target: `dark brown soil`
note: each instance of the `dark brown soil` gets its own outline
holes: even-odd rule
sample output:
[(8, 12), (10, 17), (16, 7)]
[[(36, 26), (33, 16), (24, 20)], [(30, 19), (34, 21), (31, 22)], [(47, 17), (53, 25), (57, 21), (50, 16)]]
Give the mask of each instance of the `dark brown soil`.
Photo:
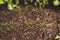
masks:
[(60, 33), (60, 28), (58, 24), (60, 24), (60, 12), (57, 12), (52, 10), (44, 9), (43, 11), (39, 10), (33, 10), (29, 8), (26, 8), (22, 11), (15, 10), (11, 11), (6, 10), (0, 11), (0, 40), (55, 40), (56, 35)]

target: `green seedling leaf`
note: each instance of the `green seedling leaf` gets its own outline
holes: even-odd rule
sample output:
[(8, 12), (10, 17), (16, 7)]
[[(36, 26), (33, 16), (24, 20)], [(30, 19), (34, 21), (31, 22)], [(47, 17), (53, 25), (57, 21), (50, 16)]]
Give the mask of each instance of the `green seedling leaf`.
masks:
[(6, 2), (9, 0), (4, 0)]
[(2, 0), (0, 0), (0, 4), (4, 4), (5, 2)]
[(54, 6), (58, 6), (59, 5), (59, 1), (57, 0), (56, 0), (53, 2)]
[(13, 7), (17, 7), (18, 6), (13, 4)]
[(33, 2), (33, 0), (30, 1)]
[(55, 38), (56, 39), (60, 39), (60, 36), (57, 35)]
[(39, 2), (41, 0), (36, 0), (36, 2)]
[(8, 4), (8, 10), (13, 10), (13, 6), (10, 4)]

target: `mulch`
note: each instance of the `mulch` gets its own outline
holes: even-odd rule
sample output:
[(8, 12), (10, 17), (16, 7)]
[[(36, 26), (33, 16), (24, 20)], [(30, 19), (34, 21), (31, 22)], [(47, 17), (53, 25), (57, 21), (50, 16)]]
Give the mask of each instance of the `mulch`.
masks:
[(57, 25), (60, 24), (60, 12), (57, 12), (53, 10), (47, 10), (49, 9), (45, 10), (41, 11), (42, 10), (37, 10), (29, 9), (28, 7), (26, 8), (22, 11), (15, 10), (11, 11), (7, 10), (0, 11), (0, 40), (55, 40), (56, 35), (59, 34), (60, 30), (60, 27)]

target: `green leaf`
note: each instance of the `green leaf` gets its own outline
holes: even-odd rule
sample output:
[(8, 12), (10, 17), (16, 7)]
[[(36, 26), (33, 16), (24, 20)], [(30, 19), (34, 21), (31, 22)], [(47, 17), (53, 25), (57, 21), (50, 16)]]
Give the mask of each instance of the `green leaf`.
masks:
[(8, 10), (13, 10), (13, 6), (10, 4), (8, 4)]
[(59, 5), (59, 1), (57, 0), (53, 2), (54, 6), (58, 6)]
[(30, 1), (33, 2), (33, 0)]
[(0, 0), (0, 4), (4, 4), (5, 2), (2, 0)]
[(6, 2), (9, 0), (4, 0)]
[(39, 2), (41, 0), (36, 0), (36, 2)]
[(59, 38), (60, 40), (60, 36), (59, 37), (58, 35), (54, 38), (57, 39)]

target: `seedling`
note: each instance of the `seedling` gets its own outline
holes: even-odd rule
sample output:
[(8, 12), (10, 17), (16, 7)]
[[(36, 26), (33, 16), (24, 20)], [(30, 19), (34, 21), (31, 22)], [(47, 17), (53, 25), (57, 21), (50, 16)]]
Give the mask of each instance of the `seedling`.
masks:
[(40, 9), (44, 8), (45, 5), (48, 4), (48, 0), (36, 0), (37, 3), (38, 1), (39, 7)]

